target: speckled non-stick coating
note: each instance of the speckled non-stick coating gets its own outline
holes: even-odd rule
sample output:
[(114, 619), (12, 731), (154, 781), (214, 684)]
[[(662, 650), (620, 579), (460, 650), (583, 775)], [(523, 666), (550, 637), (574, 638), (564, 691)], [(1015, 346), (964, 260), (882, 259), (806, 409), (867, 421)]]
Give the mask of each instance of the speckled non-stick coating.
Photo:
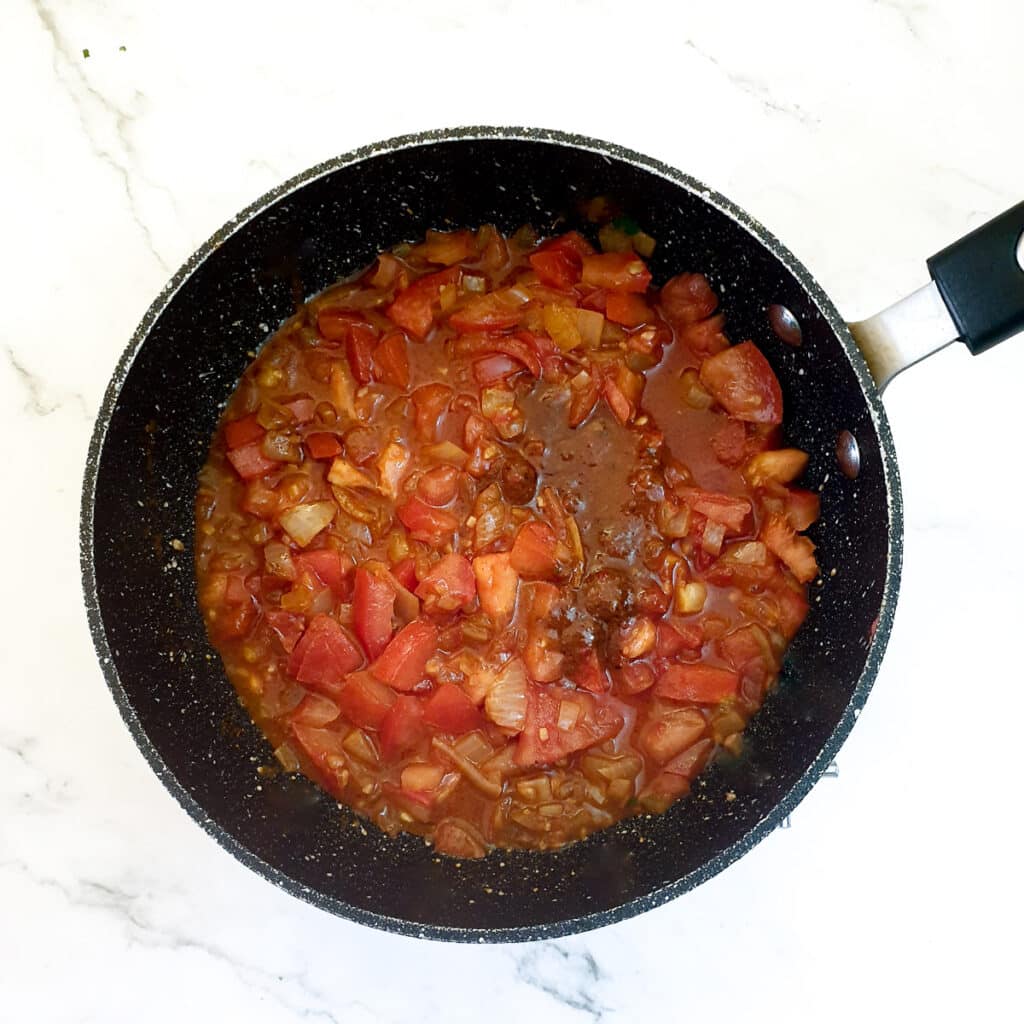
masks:
[[(635, 914), (684, 892), (721, 870), (773, 829), (818, 779), (851, 727), (869, 691), (890, 631), (899, 574), (902, 522), (898, 475), (887, 422), (867, 370), (838, 314), (808, 272), (763, 228), (726, 200), (680, 172), (608, 143), (546, 131), (479, 127), (400, 138), (329, 161), (267, 194), (223, 228), (187, 262), (149, 310), (115, 371), (95, 429), (84, 486), (81, 554), (87, 609), (103, 672), (136, 742), (160, 778), (198, 823), (244, 863), (280, 886), (333, 913), (396, 932), (463, 941), (525, 940), (582, 931)], [(220, 411), (252, 354), (297, 303), (369, 261), (378, 251), (436, 228), (494, 223), (509, 232), (528, 221), (543, 232), (578, 226), (577, 200), (603, 194), (612, 195), (658, 242), (651, 264), (657, 284), (679, 270), (703, 270), (719, 293), (733, 339), (752, 338), (767, 355), (783, 384), (788, 441), (810, 452), (809, 486), (822, 487), (823, 516), (813, 531), (825, 582), (812, 587), (812, 612), (787, 657), (780, 687), (747, 730), (747, 752), (739, 762), (707, 771), (691, 795), (662, 816), (630, 820), (554, 854), (496, 852), (475, 863), (440, 858), (417, 837), (384, 838), (302, 778), (260, 779), (256, 768), (271, 761), (269, 748), (239, 704), (206, 635), (196, 601), (192, 554), (195, 481)], [(789, 348), (773, 336), (764, 310), (774, 302), (787, 306), (801, 322), (804, 345)], [(835, 468), (835, 441), (844, 428), (859, 441), (862, 471), (851, 481)]]

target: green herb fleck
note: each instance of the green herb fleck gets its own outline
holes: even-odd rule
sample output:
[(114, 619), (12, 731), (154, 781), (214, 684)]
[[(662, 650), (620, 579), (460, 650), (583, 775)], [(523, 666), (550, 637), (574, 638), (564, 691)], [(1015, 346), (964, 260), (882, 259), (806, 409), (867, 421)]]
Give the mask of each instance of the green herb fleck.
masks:
[(84, 58), (87, 59), (90, 57), (90, 50), (87, 48), (83, 48), (82, 53)]
[(613, 226), (623, 231), (628, 235), (636, 234), (640, 229), (638, 224), (633, 218), (624, 215), (613, 220)]
[(120, 46), (119, 47), (119, 52), (126, 52), (126, 46), (122, 45)]

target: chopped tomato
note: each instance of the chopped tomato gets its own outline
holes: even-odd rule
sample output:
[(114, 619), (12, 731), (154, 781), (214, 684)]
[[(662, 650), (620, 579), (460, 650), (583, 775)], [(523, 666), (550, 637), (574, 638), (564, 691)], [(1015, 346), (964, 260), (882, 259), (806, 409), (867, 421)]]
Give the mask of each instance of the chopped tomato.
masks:
[(391, 571), (393, 576), (405, 589), (410, 591), (414, 590), (417, 584), (417, 579), (415, 571), (415, 558), (411, 557), (407, 557), (392, 567)]
[(439, 303), (442, 288), (455, 285), (459, 279), (461, 272), (460, 267), (454, 266), (445, 270), (421, 277), (396, 295), (395, 300), (387, 307), (386, 314), (394, 322), (421, 340), (425, 339), (433, 326), (435, 306)]
[(710, 443), (711, 447), (717, 459), (725, 465), (732, 467), (740, 465), (747, 456), (746, 431), (744, 424), (737, 420), (730, 418), (711, 436)]
[(408, 388), (410, 381), (410, 367), (404, 334), (398, 331), (392, 331), (376, 347), (373, 352), (373, 363), (377, 378), (381, 382), (403, 390)]
[(763, 683), (775, 668), (772, 654), (768, 639), (763, 630), (755, 624), (748, 624), (719, 638), (717, 642), (718, 651), (727, 663), (744, 677), (754, 678)]
[(240, 419), (226, 423), (224, 427), (225, 438), (229, 449), (236, 449), (261, 440), (265, 434), (265, 430), (258, 421), (257, 415), (253, 413)]
[(459, 735), (483, 727), (484, 719), (477, 707), (461, 688), (451, 683), (442, 683), (426, 702), (423, 716), (425, 723), (448, 735)]
[(548, 523), (540, 520), (530, 520), (521, 527), (516, 536), (510, 554), (510, 566), (522, 577), (528, 579), (547, 579), (555, 577), (557, 568), (556, 557), (557, 538), (553, 529)]
[(339, 308), (324, 308), (317, 313), (317, 329), (327, 342), (340, 343), (345, 341), (353, 324), (358, 323), (365, 324), (365, 320), (360, 313), (354, 310)]
[(594, 248), (579, 232), (572, 230), (547, 240), (539, 247), (539, 251), (546, 252), (553, 251), (576, 257), (580, 261), (585, 257), (594, 254)]
[(753, 486), (764, 486), (771, 482), (786, 484), (791, 482), (802, 474), (808, 462), (808, 455), (800, 449), (788, 448), (758, 452), (744, 465), (743, 476)]
[(697, 273), (683, 273), (672, 278), (663, 286), (659, 294), (659, 303), (666, 320), (674, 327), (678, 329), (704, 320), (713, 314), (718, 305), (718, 300), (704, 275)]
[(349, 366), (355, 379), (362, 385), (370, 384), (373, 379), (373, 353), (377, 343), (376, 334), (368, 324), (356, 323), (351, 325), (345, 343), (345, 348)]
[(651, 280), (651, 275), (642, 259), (631, 252), (609, 252), (583, 257), (581, 278), (583, 283), (608, 290), (610, 292), (626, 292), (645, 293)]
[(347, 600), (351, 593), (351, 581), (352, 559), (333, 549), (306, 550), (294, 555), (293, 560), (297, 568), (310, 571), (340, 599)]
[(668, 699), (707, 704), (713, 704), (737, 694), (740, 676), (737, 672), (700, 663), (694, 664), (679, 664), (669, 666), (656, 682), (655, 691), (657, 695)]
[(428, 734), (423, 721), (423, 703), (420, 698), (410, 695), (402, 694), (397, 696), (381, 721), (380, 730), (381, 751), (385, 760), (395, 760), (414, 748)]
[(570, 403), (568, 417), (568, 423), (570, 427), (576, 427), (583, 423), (590, 415), (596, 404), (601, 392), (601, 381), (597, 376), (586, 371), (581, 371), (570, 379)]
[(510, 552), (477, 556), (472, 562), (481, 608), (497, 626), (504, 626), (509, 622), (514, 612), (519, 579), (519, 574), (512, 566)]
[(625, 424), (631, 422), (637, 412), (644, 385), (644, 377), (622, 364), (617, 367), (614, 372), (605, 376), (602, 391), (606, 401), (620, 423)]
[(779, 608), (778, 627), (787, 640), (792, 638), (805, 620), (809, 610), (809, 604), (802, 588), (798, 590), (781, 580), (774, 592)]
[(355, 582), (353, 600), (353, 624), (355, 632), (371, 660), (376, 659), (385, 649), (392, 637), (392, 620), (396, 595), (393, 586), (361, 567), (355, 570)]
[(671, 760), (700, 739), (707, 731), (707, 724), (700, 710), (672, 708), (650, 719), (641, 730), (638, 738), (640, 745), (653, 760), (662, 764)]
[(657, 626), (657, 633), (656, 650), (659, 657), (666, 658), (673, 657), (682, 651), (700, 651), (704, 643), (703, 628), (699, 623), (691, 624), (673, 625), (666, 622), (660, 622)]
[(242, 479), (248, 480), (262, 476), (274, 469), (278, 468), (280, 464), (267, 458), (263, 453), (260, 442), (254, 442), (227, 452), (227, 457), (235, 470)]
[(327, 432), (315, 432), (305, 436), (305, 445), (311, 457), (315, 459), (332, 459), (342, 453), (343, 447), (339, 438), (335, 434)]
[(786, 514), (790, 524), (795, 531), (804, 531), (820, 518), (820, 498), (818, 494), (809, 490), (795, 488), (789, 490), (786, 499)]
[(290, 720), (293, 725), (297, 724), (317, 728), (322, 727), (337, 719), (340, 712), (338, 705), (328, 698), (315, 693), (311, 693), (304, 696), (295, 709), (291, 712)]
[(655, 675), (651, 666), (642, 662), (629, 664), (614, 670), (612, 674), (618, 692), (634, 695), (645, 691), (651, 688), (655, 681)]
[(361, 728), (379, 729), (389, 709), (396, 699), (396, 695), (390, 687), (384, 685), (365, 670), (350, 675), (338, 689), (335, 699), (342, 713), (349, 722)]
[(523, 366), (516, 360), (504, 355), (489, 355), (473, 362), (473, 375), (476, 382), (483, 387), (498, 384), (523, 371)]
[(724, 332), (725, 317), (720, 314), (704, 320), (677, 328), (677, 335), (698, 357), (707, 357), (723, 351), (730, 347), (730, 342)]
[(762, 527), (760, 536), (766, 545), (790, 570), (799, 582), (808, 583), (818, 575), (819, 570), (814, 554), (815, 546), (807, 537), (797, 534), (784, 516), (770, 515)]
[(568, 292), (580, 279), (582, 262), (580, 258), (575, 258), (567, 252), (555, 250), (542, 251), (530, 255), (529, 261), (540, 282), (549, 287)]
[(600, 700), (589, 694), (553, 686), (545, 686), (529, 683), (527, 687), (527, 701), (525, 723), (516, 748), (515, 763), (522, 767), (550, 764), (575, 751), (592, 746), (616, 735), (623, 726), (624, 718), (607, 700)]
[(472, 566), (466, 558), (458, 554), (449, 554), (440, 560), (423, 579), (414, 592), (423, 601), (426, 610), (431, 611), (451, 612), (470, 606), (476, 595), (476, 582)]
[(455, 350), (460, 354), (474, 355), (479, 354), (489, 354), (506, 356), (522, 365), (535, 377), (541, 377), (542, 367), (536, 345), (536, 336), (523, 332), (512, 337), (486, 332), (477, 332), (463, 335), (456, 343)]
[(729, 414), (741, 420), (759, 423), (778, 424), (782, 422), (783, 406), (780, 385), (768, 361), (752, 342), (747, 341), (729, 348), (710, 357), (703, 362), (700, 369), (700, 381)]
[(477, 250), (476, 242), (474, 233), (466, 230), (459, 230), (451, 232), (428, 231), (424, 242), (414, 248), (414, 252), (429, 262), (449, 266), (459, 263), (475, 255)]
[(458, 526), (458, 521), (450, 512), (432, 507), (414, 495), (398, 509), (398, 516), (401, 521), (410, 531), (412, 537), (435, 546), (454, 533)]
[(311, 727), (300, 723), (292, 726), (293, 733), (299, 747), (319, 771), (323, 782), (334, 795), (341, 798), (345, 789), (339, 778), (339, 772), (345, 769), (344, 734), (332, 729)]
[(752, 510), (750, 502), (743, 498), (734, 498), (727, 495), (704, 491), (694, 488), (683, 488), (680, 495), (693, 511), (722, 526), (732, 533), (742, 533)]
[(628, 292), (612, 292), (607, 295), (605, 306), (605, 315), (609, 320), (627, 327), (634, 327), (651, 322), (654, 314), (640, 295)]
[(300, 682), (331, 697), (345, 677), (360, 666), (363, 660), (360, 650), (337, 621), (327, 614), (318, 614), (312, 618), (305, 632), (293, 650), (288, 665), (289, 673)]
[(401, 629), (378, 658), (371, 666), (371, 671), (375, 677), (399, 691), (409, 691), (426, 678), (426, 664), (436, 651), (438, 636), (437, 628), (426, 619), (416, 619)]
[(300, 639), (305, 629), (305, 620), (303, 616), (279, 610), (267, 609), (264, 614), (266, 621), (277, 636), (285, 652), (291, 653)]
[(460, 333), (501, 330), (514, 326), (519, 320), (521, 313), (520, 304), (499, 293), (490, 293), (473, 297), (460, 309), (451, 314), (448, 321), (453, 328)]
[(417, 491), (425, 502), (434, 507), (441, 507), (450, 503), (456, 495), (461, 475), (458, 469), (450, 465), (442, 465), (429, 470), (421, 476), (417, 483)]
[(602, 666), (597, 654), (592, 649), (586, 651), (579, 659), (571, 677), (572, 681), (577, 688), (597, 694), (607, 691), (609, 687), (609, 681), (607, 673)]
[(416, 415), (415, 420), (419, 435), (429, 441), (437, 441), (437, 434), (442, 415), (447, 409), (454, 395), (453, 390), (446, 385), (432, 383), (417, 388), (411, 393)]

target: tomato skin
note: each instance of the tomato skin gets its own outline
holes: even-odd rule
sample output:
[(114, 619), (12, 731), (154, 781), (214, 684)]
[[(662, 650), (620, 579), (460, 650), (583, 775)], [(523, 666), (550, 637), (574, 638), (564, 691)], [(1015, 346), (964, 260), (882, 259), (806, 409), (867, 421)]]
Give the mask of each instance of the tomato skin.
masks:
[[(617, 734), (624, 724), (624, 718), (606, 700), (602, 701), (587, 693), (529, 683), (527, 687), (527, 705), (525, 722), (516, 747), (515, 762), (521, 767), (550, 764), (575, 751), (595, 745)], [(571, 703), (579, 709), (575, 722), (567, 729), (561, 729), (558, 724), (563, 702)]]
[(462, 689), (452, 683), (442, 683), (427, 700), (424, 708), (423, 717), (424, 722), (443, 733), (455, 736), (483, 727), (485, 723), (482, 714)]
[(368, 672), (362, 671), (349, 676), (339, 688), (334, 698), (345, 718), (354, 725), (363, 728), (379, 729), (389, 709), (396, 699), (396, 695), (391, 688), (382, 684)]
[(427, 662), (437, 650), (438, 633), (437, 628), (427, 620), (420, 618), (411, 622), (398, 632), (383, 652), (371, 666), (370, 670), (376, 678), (398, 691), (409, 691), (426, 678), (425, 670)]
[[(535, 377), (540, 377), (542, 373), (542, 364), (533, 340), (536, 337), (523, 331), (512, 337), (485, 332), (476, 332), (463, 335), (456, 343), (455, 351), (460, 354), (471, 355), (484, 354), (505, 356), (521, 364)], [(514, 372), (518, 372), (518, 366)]]
[(315, 432), (307, 435), (304, 440), (307, 449), (311, 457), (315, 459), (332, 459), (342, 453), (343, 447), (339, 439), (335, 434), (327, 432)]
[(399, 388), (404, 391), (408, 388), (410, 381), (410, 367), (405, 337), (400, 331), (392, 331), (378, 344), (373, 353), (373, 364), (376, 378), (383, 383)]
[(382, 719), (380, 726), (380, 737), (382, 754), (385, 760), (395, 760), (417, 745), (428, 734), (423, 721), (423, 703), (420, 698), (406, 694), (399, 694)]
[(333, 696), (346, 676), (362, 664), (363, 658), (359, 649), (336, 620), (326, 614), (318, 614), (313, 617), (291, 654), (288, 665), (288, 672), (300, 682), (327, 696)]
[(610, 252), (584, 256), (582, 263), (581, 281), (585, 284), (615, 292), (645, 293), (651, 281), (651, 274), (641, 258), (632, 252)]
[(420, 340), (425, 340), (434, 324), (434, 307), (438, 303), (442, 287), (456, 284), (460, 278), (461, 270), (457, 265), (444, 270), (421, 277), (408, 287), (398, 293), (392, 303), (386, 309), (387, 316), (394, 322)]
[(477, 556), (473, 560), (472, 567), (476, 580), (477, 590), (482, 610), (500, 627), (505, 625), (511, 620), (515, 607), (519, 581), (519, 575), (512, 566), (510, 553), (502, 552), (493, 554)]
[(467, 304), (449, 316), (448, 323), (461, 334), (484, 330), (501, 330), (510, 328), (517, 324), (521, 314), (519, 306), (504, 300), (502, 296), (491, 293), (472, 297)]
[(529, 261), (540, 282), (549, 287), (562, 291), (569, 292), (580, 279), (581, 269), (581, 260), (575, 260), (567, 252), (555, 250), (541, 251), (530, 255)]
[(592, 693), (599, 694), (605, 692), (609, 689), (610, 683), (607, 673), (602, 666), (596, 652), (588, 649), (579, 660), (571, 676), (573, 684), (578, 688)]
[(663, 698), (706, 704), (714, 704), (737, 694), (740, 680), (739, 674), (731, 670), (698, 663), (670, 665), (655, 684), (655, 693)]
[(473, 378), (481, 387), (485, 387), (503, 383), (513, 376), (523, 371), (523, 367), (515, 360), (507, 356), (498, 354), (484, 357), (473, 362)]
[(242, 418), (226, 423), (224, 427), (225, 440), (229, 449), (236, 449), (260, 440), (264, 437), (265, 431), (258, 421), (257, 415), (254, 413)]
[(770, 551), (786, 564), (799, 583), (807, 583), (817, 577), (819, 570), (814, 554), (815, 546), (807, 537), (795, 533), (788, 520), (784, 516), (770, 515), (762, 527), (760, 536)]
[(248, 480), (260, 477), (277, 468), (280, 464), (267, 458), (263, 453), (260, 442), (253, 442), (227, 452), (227, 457), (235, 470), (242, 479)]
[(417, 578), (415, 572), (415, 558), (411, 557), (407, 557), (392, 567), (391, 572), (395, 579), (406, 589), (410, 591), (414, 591), (417, 584)]
[(270, 627), (277, 636), (285, 652), (291, 653), (302, 636), (305, 628), (305, 619), (300, 615), (273, 609), (267, 609), (264, 613), (264, 617)]
[(530, 520), (521, 527), (515, 537), (510, 554), (510, 566), (524, 579), (550, 579), (556, 575), (556, 554), (557, 538), (550, 524), (540, 520)]
[(351, 572), (353, 563), (349, 557), (331, 549), (319, 549), (300, 552), (292, 557), (294, 562), (299, 571), (304, 569), (312, 573), (341, 600), (348, 600), (351, 594), (352, 585)]
[(700, 369), (700, 380), (705, 387), (731, 416), (749, 422), (769, 424), (781, 424), (783, 415), (783, 402), (779, 382), (766, 358), (752, 342), (747, 341), (729, 348), (710, 357), (703, 362)]
[(450, 512), (432, 507), (416, 496), (412, 496), (398, 510), (398, 517), (409, 530), (413, 539), (421, 540), (436, 547), (454, 533), (458, 527), (458, 521)]
[(472, 566), (464, 556), (452, 553), (442, 558), (423, 579), (415, 590), (416, 596), (420, 598), (428, 611), (451, 612), (470, 606), (476, 596), (476, 581)]
[(674, 328), (679, 329), (704, 320), (713, 314), (718, 305), (717, 297), (703, 274), (695, 273), (684, 273), (671, 278), (662, 288), (659, 295), (659, 301), (664, 317)]
[(608, 319), (614, 322), (627, 327), (636, 327), (642, 324), (649, 323), (654, 315), (642, 297), (634, 293), (620, 293), (614, 292), (607, 295), (604, 312)]
[(439, 422), (454, 396), (453, 390), (449, 386), (433, 383), (416, 388), (412, 393), (417, 431), (422, 438), (429, 441), (436, 441)]
[(392, 637), (392, 620), (396, 593), (391, 585), (363, 568), (357, 568), (355, 572), (355, 582), (353, 600), (353, 627), (370, 660), (376, 659), (385, 649)]

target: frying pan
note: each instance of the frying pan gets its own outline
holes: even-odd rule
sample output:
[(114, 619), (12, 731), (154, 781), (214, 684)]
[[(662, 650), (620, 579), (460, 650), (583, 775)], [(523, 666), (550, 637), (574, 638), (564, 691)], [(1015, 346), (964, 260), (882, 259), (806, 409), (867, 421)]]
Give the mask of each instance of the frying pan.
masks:
[[(288, 891), (340, 916), (399, 933), (460, 941), (509, 941), (552, 937), (604, 925), (661, 904), (713, 876), (771, 832), (812, 787), (844, 741), (868, 695), (888, 640), (898, 591), (903, 524), (897, 462), (879, 391), (896, 371), (959, 337), (978, 352), (1024, 326), (1024, 276), (1015, 253), (1024, 223), (1024, 203), (930, 260), (934, 283), (872, 320), (849, 328), (807, 270), (767, 231), (731, 202), (671, 167), (608, 143), (545, 130), (473, 128), (402, 137), (327, 162), (274, 189), (228, 223), (191, 257), (150, 307), (115, 371), (92, 437), (82, 499), (81, 561), (90, 627), (105, 677), (133, 738), (158, 776), (193, 818), (240, 861)], [(228, 684), (197, 607), (192, 554), (195, 481), (221, 410), (254, 351), (302, 301), (398, 242), (422, 237), (427, 229), (495, 223), (507, 233), (528, 222), (542, 232), (592, 228), (579, 217), (580, 200), (608, 194), (658, 241), (651, 265), (657, 284), (680, 270), (702, 270), (720, 295), (732, 339), (752, 339), (765, 352), (783, 385), (786, 441), (811, 453), (806, 486), (821, 490), (822, 517), (811, 532), (822, 569), (806, 623), (788, 651), (778, 688), (747, 729), (744, 757), (707, 770), (689, 797), (659, 816), (632, 819), (554, 853), (498, 851), (479, 861), (458, 862), (439, 856), (413, 835), (387, 839), (302, 777), (257, 775), (272, 754)]]

